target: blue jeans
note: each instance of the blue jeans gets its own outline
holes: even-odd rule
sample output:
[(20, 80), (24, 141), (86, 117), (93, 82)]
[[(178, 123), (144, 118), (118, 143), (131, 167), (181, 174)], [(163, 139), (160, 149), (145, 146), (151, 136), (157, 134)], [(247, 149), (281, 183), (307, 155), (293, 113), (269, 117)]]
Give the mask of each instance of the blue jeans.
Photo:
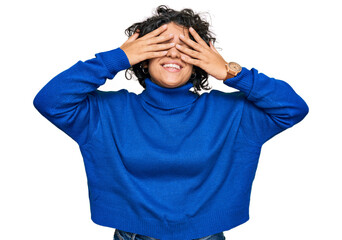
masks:
[[(160, 240), (155, 238), (154, 238), (146, 236), (133, 233), (127, 232), (120, 230), (116, 229), (114, 235), (114, 240)], [(224, 236), (223, 232), (219, 232), (221, 233), (218, 233), (201, 238), (193, 239), (196, 240), (225, 240), (225, 236)]]

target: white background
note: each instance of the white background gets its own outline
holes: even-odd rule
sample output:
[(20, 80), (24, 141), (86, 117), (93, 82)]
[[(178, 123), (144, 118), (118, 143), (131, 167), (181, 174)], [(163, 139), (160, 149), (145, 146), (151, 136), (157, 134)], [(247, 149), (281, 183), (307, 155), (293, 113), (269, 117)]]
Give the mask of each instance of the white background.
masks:
[[(221, 55), (228, 61), (235, 61), (249, 69), (253, 67), (265, 74), (288, 82), (293, 88), (309, 105), (309, 113), (303, 121), (273, 138), (263, 146), (252, 190), (249, 221), (224, 233), (228, 240), (261, 239), (265, 240), (342, 239), (341, 226), (342, 203), (341, 190), (342, 177), (341, 104), (341, 42), (341, 9), (338, 1), (293, 0), (281, 1), (270, 0), (208, 1), (169, 1), (165, 2), (149, 1), (79, 0), (19, 1), (2, 1), (0, 7), (1, 32), (0, 45), (1, 113), (0, 218), (1, 222), (0, 239), (33, 239), (37, 240), (56, 239), (112, 239), (114, 230), (91, 222), (86, 177), (82, 158), (77, 144), (70, 138), (40, 115), (33, 106), (33, 98), (49, 80), (78, 61), (93, 58), (95, 53), (120, 47), (127, 38), (123, 31), (132, 24), (151, 16), (156, 7), (163, 3), (177, 10), (190, 7), (196, 12), (202, 12), (210, 23), (218, 41), (216, 47), (222, 48)], [(117, 90), (123, 88), (138, 93), (143, 89), (135, 80), (126, 81), (123, 70), (111, 81), (102, 86), (102, 90)], [(216, 79), (210, 78), (210, 83), (214, 88), (229, 92), (235, 90), (224, 85)]]

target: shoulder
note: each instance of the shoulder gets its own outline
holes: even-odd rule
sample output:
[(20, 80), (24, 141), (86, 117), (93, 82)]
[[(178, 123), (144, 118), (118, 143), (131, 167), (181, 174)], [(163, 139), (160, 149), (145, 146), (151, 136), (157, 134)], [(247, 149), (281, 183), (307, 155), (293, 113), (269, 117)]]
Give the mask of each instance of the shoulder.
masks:
[(113, 91), (107, 91), (97, 90), (92, 93), (97, 102), (102, 105), (107, 105), (115, 108), (120, 106), (124, 107), (125, 106), (130, 102), (134, 101), (136, 99), (137, 95), (136, 93), (132, 92), (130, 92), (126, 89), (119, 89), (121, 90)]
[(133, 92), (130, 92), (126, 89), (119, 89), (121, 90), (113, 91), (107, 91), (97, 90), (93, 92), (94, 95), (99, 98), (107, 100), (114, 99), (120, 99), (131, 98), (137, 95)]
[(198, 101), (203, 103), (207, 108), (212, 108), (218, 111), (220, 111), (223, 109), (229, 109), (229, 111), (233, 110), (234, 109), (243, 109), (246, 100), (245, 99), (245, 95), (244, 93), (239, 91), (233, 92), (225, 92), (214, 89), (213, 88), (210, 92), (206, 92), (202, 93), (200, 99), (202, 100)]
[(203, 93), (202, 95), (209, 99), (211, 99), (215, 101), (230, 102), (237, 102), (244, 101), (246, 97), (244, 93), (240, 91), (229, 92), (225, 92), (214, 89), (213, 89), (209, 92)]

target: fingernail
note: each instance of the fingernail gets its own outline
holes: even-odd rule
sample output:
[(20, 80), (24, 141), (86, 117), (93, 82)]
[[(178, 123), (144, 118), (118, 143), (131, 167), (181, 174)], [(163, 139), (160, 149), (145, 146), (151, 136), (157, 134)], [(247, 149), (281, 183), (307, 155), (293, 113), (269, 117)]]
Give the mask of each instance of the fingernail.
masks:
[(181, 34), (180, 33), (180, 38), (184, 38), (185, 36)]

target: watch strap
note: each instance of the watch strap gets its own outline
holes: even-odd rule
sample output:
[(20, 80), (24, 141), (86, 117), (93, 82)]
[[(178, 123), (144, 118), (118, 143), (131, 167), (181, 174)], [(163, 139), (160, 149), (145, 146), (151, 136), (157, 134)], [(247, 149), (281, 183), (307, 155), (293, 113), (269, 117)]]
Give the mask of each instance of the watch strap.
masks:
[[(238, 75), (238, 73), (240, 73), (242, 69), (240, 65), (234, 62), (230, 62), (228, 63), (225, 64), (225, 65), (227, 73), (226, 78), (226, 79), (234, 77)], [(234, 70), (229, 67), (229, 64), (231, 63), (237, 65), (239, 68), (239, 70), (237, 71)]]

